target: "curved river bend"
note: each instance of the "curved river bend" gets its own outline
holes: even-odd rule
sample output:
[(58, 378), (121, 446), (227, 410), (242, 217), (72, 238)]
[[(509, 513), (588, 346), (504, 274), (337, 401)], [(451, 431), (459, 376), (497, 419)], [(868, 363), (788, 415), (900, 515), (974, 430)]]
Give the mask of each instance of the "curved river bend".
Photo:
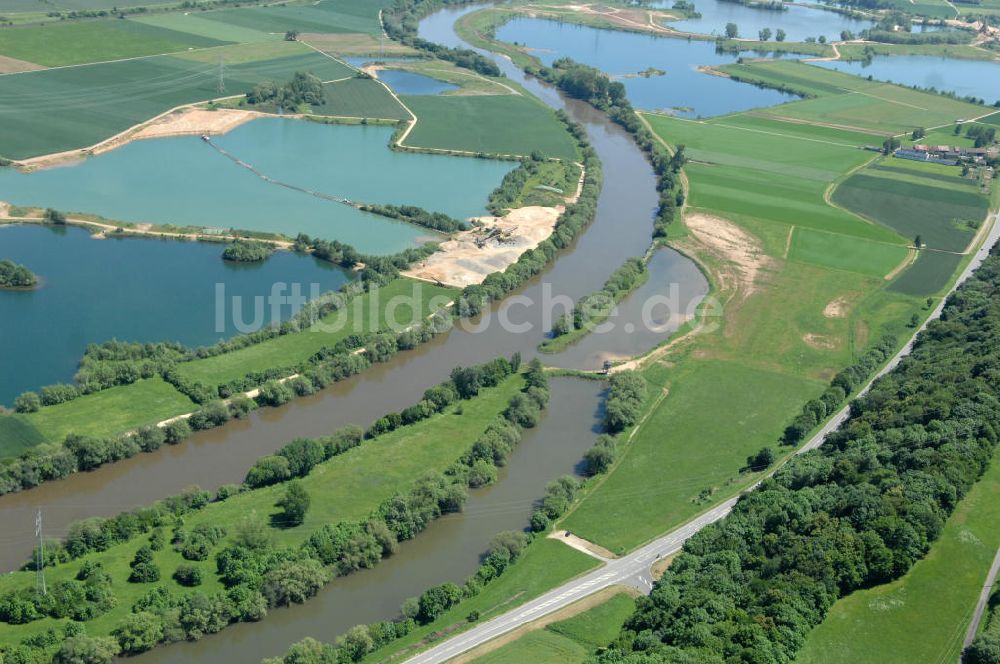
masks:
[[(173, 494), (194, 483), (209, 489), (240, 480), (254, 460), (296, 437), (324, 435), (347, 423), (367, 424), (388, 411), (398, 410), (417, 401), (427, 387), (446, 379), (454, 366), (472, 364), (517, 351), (530, 358), (548, 330), (542, 299), (562, 296), (571, 302), (601, 287), (611, 272), (627, 258), (644, 254), (650, 243), (657, 193), (654, 172), (627, 133), (585, 104), (562, 98), (555, 90), (527, 78), (503, 59), (499, 61), (508, 75), (555, 108), (562, 108), (584, 127), (604, 166), (605, 182), (594, 223), (540, 275), (507, 300), (487, 311), (480, 329), (468, 329), (462, 324), (447, 334), (312, 397), (296, 400), (282, 408), (258, 410), (250, 419), (198, 434), (184, 443), (0, 499), (0, 532), (5, 533), (2, 562), (9, 570), (30, 555), (34, 508), (43, 507), (49, 535), (62, 534), (71, 521), (89, 516), (108, 515)], [(400, 601), (439, 581), (460, 579), (477, 567), (480, 553), (496, 531), (526, 526), (533, 497), (540, 497), (545, 482), (578, 466), (584, 451), (593, 444), (601, 384), (559, 378), (552, 383), (552, 402), (543, 425), (527, 436), (496, 487), (472, 495), (465, 512), (438, 522), (372, 571), (336, 580), (304, 607), (275, 611), (261, 623), (231, 627), (198, 643), (163, 647), (141, 656), (144, 661), (255, 661), (284, 651), (290, 643), (308, 634), (328, 639), (357, 623), (395, 616)], [(708, 293), (708, 282), (692, 262), (673, 250), (663, 249), (653, 259), (652, 279), (632, 296), (672, 291), (660, 278), (675, 280), (679, 307), (687, 312)], [(544, 358), (549, 364), (593, 368), (603, 350), (589, 340), (563, 354)], [(655, 337), (622, 334), (607, 345), (616, 355), (643, 352), (668, 336), (666, 329)], [(425, 36), (452, 24), (467, 9), (441, 11), (425, 20), (420, 31)], [(496, 322), (502, 316), (532, 329), (513, 333)], [(622, 304), (622, 312), (635, 310), (629, 299)]]

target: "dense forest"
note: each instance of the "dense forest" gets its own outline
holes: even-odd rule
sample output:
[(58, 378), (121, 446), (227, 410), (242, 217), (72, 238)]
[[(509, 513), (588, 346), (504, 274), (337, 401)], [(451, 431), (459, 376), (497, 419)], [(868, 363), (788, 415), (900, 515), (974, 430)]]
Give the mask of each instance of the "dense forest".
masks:
[(300, 105), (320, 105), (325, 104), (325, 97), (322, 82), (317, 76), (307, 72), (295, 72), (292, 79), (283, 85), (272, 81), (265, 81), (255, 86), (250, 92), (246, 93), (246, 102), (253, 105), (272, 104), (278, 108), (294, 112)]
[(834, 601), (848, 593), (897, 579), (925, 555), (955, 507), (989, 465), (1000, 431), (1000, 254), (996, 246), (984, 265), (949, 299), (941, 317), (919, 335), (912, 353), (852, 405), (849, 419), (819, 449), (796, 458), (740, 500), (727, 518), (708, 527), (691, 539), (647, 599), (643, 597), (611, 649), (597, 656), (597, 662), (791, 662), (811, 629), (821, 622)]

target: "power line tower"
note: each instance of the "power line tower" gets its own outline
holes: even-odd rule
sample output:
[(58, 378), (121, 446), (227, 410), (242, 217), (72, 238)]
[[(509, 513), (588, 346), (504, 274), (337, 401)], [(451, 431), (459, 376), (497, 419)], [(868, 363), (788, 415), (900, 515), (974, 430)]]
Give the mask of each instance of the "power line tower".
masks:
[(219, 60), (218, 71), (218, 78), (217, 89), (220, 94), (225, 92), (225, 67), (223, 58), (220, 54)]
[(39, 507), (36, 518), (36, 527), (35, 534), (38, 538), (38, 545), (36, 559), (36, 589), (43, 595), (47, 595), (47, 590), (44, 573), (44, 547), (42, 531), (42, 512)]

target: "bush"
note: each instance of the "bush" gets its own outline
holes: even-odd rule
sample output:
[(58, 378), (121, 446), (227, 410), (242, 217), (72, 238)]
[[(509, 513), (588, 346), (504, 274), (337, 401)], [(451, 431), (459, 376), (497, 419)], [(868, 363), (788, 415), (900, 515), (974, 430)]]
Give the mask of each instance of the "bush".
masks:
[(194, 587), (202, 584), (203, 580), (203, 573), (201, 568), (187, 564), (183, 564), (178, 566), (173, 575), (173, 579), (179, 584), (186, 587)]

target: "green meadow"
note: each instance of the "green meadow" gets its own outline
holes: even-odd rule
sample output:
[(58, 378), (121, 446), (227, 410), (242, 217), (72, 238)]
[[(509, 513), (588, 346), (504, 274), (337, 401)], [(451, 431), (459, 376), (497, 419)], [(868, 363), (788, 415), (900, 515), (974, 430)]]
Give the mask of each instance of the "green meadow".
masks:
[(516, 664), (529, 661), (538, 663), (567, 664), (581, 663), (596, 650), (607, 646), (616, 638), (624, 622), (635, 610), (635, 599), (626, 592), (618, 592), (603, 602), (573, 617), (550, 624), (544, 628), (528, 632), (516, 640), (473, 660), (477, 664)]
[(125, 20), (57, 23), (5, 28), (0, 39), (0, 55), (11, 57), (47, 66), (61, 66), (145, 56), (181, 51), (190, 48), (201, 48), (223, 45), (225, 40), (192, 34), (163, 27)]
[[(638, 429), (619, 465), (561, 522), (559, 526), (620, 554), (640, 545), (704, 510), (708, 505), (698, 498), (703, 490), (731, 492), (750, 482), (751, 476), (738, 473), (746, 457), (766, 446), (775, 446), (785, 425), (796, 415), (803, 402), (822, 393), (823, 383), (785, 373), (762, 370), (733, 361), (700, 360), (693, 362), (680, 361), (669, 372), (656, 364), (646, 375), (651, 399), (667, 389), (667, 397), (650, 415), (648, 420)], [(719, 407), (725, 407), (726, 417), (719, 417)]]
[(178, 365), (176, 371), (184, 380), (214, 386), (240, 378), (249, 373), (276, 367), (293, 367), (305, 361), (322, 348), (332, 346), (351, 335), (386, 329), (391, 322), (398, 329), (423, 320), (435, 309), (454, 299), (457, 294), (455, 290), (404, 278), (400, 278), (381, 288), (355, 297), (345, 309), (333, 312), (314, 327), (298, 333), (283, 335), (255, 345), (231, 352)]
[(986, 575), (1000, 542), (1000, 458), (994, 457), (991, 467), (960, 503), (927, 555), (915, 564), (905, 576), (895, 582), (853, 593), (834, 604), (823, 623), (811, 632), (796, 661), (818, 664), (845, 664), (862, 661), (876, 661), (887, 664), (908, 664), (912, 662), (955, 662), (959, 660), (962, 641)]
[(392, 5), (391, 0), (322, 0), (311, 4), (294, 4), (260, 7), (216, 10), (201, 14), (204, 18), (230, 26), (235, 26), (265, 33), (284, 33), (292, 30), (304, 33), (362, 33), (378, 35), (381, 29), (378, 23), (379, 10)]
[[(576, 160), (576, 147), (572, 139), (563, 129), (551, 110), (532, 98), (522, 95), (494, 95), (490, 96), (403, 96), (402, 101), (418, 116), (418, 122), (405, 141), (407, 146), (476, 152), (527, 155), (536, 149), (548, 156)], [(509, 131), (510, 127), (518, 127), (517, 133)]]
[[(182, 56), (158, 56), (140, 59), (45, 70), (0, 77), (0, 94), (5, 106), (4, 120), (0, 125), (0, 145), (6, 158), (19, 159), (88, 146), (179, 105), (218, 97), (218, 62), (221, 56), (226, 62), (226, 95), (241, 95), (263, 80), (287, 80), (295, 71), (311, 71), (326, 81), (350, 76), (353, 72), (344, 65), (294, 42), (267, 44), (266, 59), (256, 59), (246, 46), (226, 47), (193, 52)], [(237, 62), (229, 61), (230, 53)]]
[(130, 430), (146, 424), (151, 424), (195, 409), (195, 404), (169, 384), (158, 377), (139, 381), (130, 385), (119, 386), (81, 397), (61, 404), (45, 407), (34, 413), (13, 416), (34, 428), (45, 442), (61, 442), (69, 432), (84, 435), (107, 436)]
[(755, 111), (758, 115), (790, 119), (879, 135), (887, 135), (908, 132), (917, 127), (931, 127), (980, 116), (987, 112), (983, 107), (891, 84), (872, 81), (859, 77), (795, 61), (757, 61), (749, 63), (720, 66), (722, 71), (744, 79), (774, 86), (781, 86), (817, 97)]
[[(295, 547), (322, 525), (365, 518), (383, 501), (397, 492), (405, 492), (425, 471), (442, 471), (462, 455), (495, 417), (505, 409), (510, 398), (524, 386), (523, 377), (514, 375), (495, 388), (484, 389), (476, 399), (462, 402), (460, 412), (453, 408), (422, 421), (368, 441), (317, 466), (301, 481), (313, 500), (303, 525), (292, 528), (268, 528), (275, 542)], [(148, 542), (148, 537), (140, 536), (130, 541), (45, 571), (49, 585), (74, 576), (87, 561), (101, 562), (104, 571), (112, 576), (118, 605), (85, 625), (90, 636), (106, 635), (129, 613), (135, 600), (150, 589), (152, 585), (126, 582), (130, 572), (128, 564), (138, 548)], [(221, 549), (233, 538), (236, 525), (247, 518), (260, 519), (268, 525), (270, 515), (278, 511), (274, 505), (285, 489), (277, 486), (244, 492), (185, 516), (184, 525), (189, 529), (201, 524), (226, 524), (229, 533), (216, 547)], [(0, 624), (0, 644), (8, 645), (68, 621), (46, 618), (23, 625)], [(177, 566), (185, 562), (170, 544), (154, 554), (154, 562), (161, 568), (161, 584), (178, 594), (191, 593), (170, 578)], [(35, 572), (23, 571), (0, 576), (0, 596), (14, 589), (32, 587), (35, 582)], [(209, 592), (221, 589), (215, 570), (214, 558), (196, 564), (203, 569), (206, 582), (195, 590)]]
[[(724, 316), (707, 318), (704, 331), (669, 355), (669, 365), (653, 364), (643, 370), (649, 386), (648, 418), (637, 427), (620, 461), (559, 525), (617, 552), (625, 552), (684, 522), (717, 500), (753, 482), (755, 476), (739, 472), (747, 457), (766, 446), (778, 449), (783, 430), (807, 400), (820, 394), (836, 372), (849, 364), (875, 339), (886, 333), (906, 335), (908, 319), (921, 305), (914, 297), (885, 291), (885, 277), (907, 257), (907, 242), (892, 230), (827, 202), (828, 189), (873, 158), (858, 147), (859, 134), (753, 116), (730, 116), (699, 122), (646, 114), (651, 127), (666, 143), (684, 145), (690, 161), (685, 169), (689, 181), (688, 214), (704, 213), (729, 220), (748, 236), (737, 243), (758, 242), (760, 260), (755, 284), (735, 287), (730, 259), (706, 248), (696, 229), (673, 240), (679, 248), (699, 258), (721, 280), (713, 285)], [(842, 303), (839, 312), (827, 312), (832, 303)], [(726, 418), (718, 418), (719, 407), (726, 409)]]

